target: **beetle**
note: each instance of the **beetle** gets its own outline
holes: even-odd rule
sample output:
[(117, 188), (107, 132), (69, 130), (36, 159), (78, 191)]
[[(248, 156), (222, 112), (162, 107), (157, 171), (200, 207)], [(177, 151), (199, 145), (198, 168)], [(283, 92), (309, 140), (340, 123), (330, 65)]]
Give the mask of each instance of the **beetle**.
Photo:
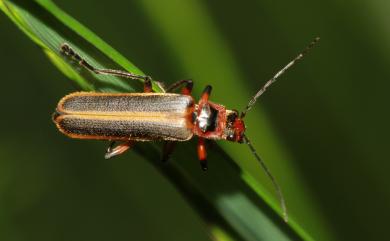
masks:
[[(61, 44), (60, 52), (76, 61), (79, 65), (96, 74), (110, 75), (144, 81), (144, 93), (109, 93), (77, 92), (67, 95), (60, 100), (53, 115), (53, 120), (60, 132), (72, 138), (86, 139), (107, 140), (111, 141), (105, 155), (106, 159), (122, 154), (139, 141), (152, 141), (159, 140), (164, 141), (162, 160), (168, 160), (177, 142), (190, 140), (194, 135), (198, 137), (197, 153), (203, 170), (207, 170), (207, 164), (205, 139), (218, 140), (225, 140), (247, 144), (254, 156), (260, 163), (265, 172), (272, 182), (279, 197), (284, 215), (287, 221), (287, 213), (284, 199), (280, 187), (252, 145), (245, 133), (246, 129), (243, 119), (258, 99), (282, 74), (299, 60), (319, 41), (318, 36), (297, 56), (278, 72), (255, 94), (241, 113), (235, 110), (226, 109), (223, 105), (208, 101), (212, 89), (210, 85), (206, 86), (197, 104), (191, 95), (193, 84), (192, 80), (180, 80), (167, 88), (164, 93), (153, 93), (152, 88), (152, 81), (151, 77), (118, 70), (96, 68), (91, 65), (67, 44)], [(180, 94), (170, 93), (182, 86)], [(117, 141), (122, 142), (118, 145), (114, 146)]]

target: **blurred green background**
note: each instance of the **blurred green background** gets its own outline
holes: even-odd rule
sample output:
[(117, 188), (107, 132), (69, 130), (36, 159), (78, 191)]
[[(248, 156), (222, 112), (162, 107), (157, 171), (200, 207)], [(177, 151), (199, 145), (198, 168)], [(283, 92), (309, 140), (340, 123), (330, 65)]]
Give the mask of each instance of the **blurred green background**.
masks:
[[(211, 53), (222, 50), (219, 55), (239, 66), (240, 76), (247, 80), (240, 85), (249, 97), (271, 76), (316, 36), (321, 36), (321, 42), (307, 57), (284, 76), (261, 99), (256, 107), (264, 110), (280, 145), (285, 149), (292, 163), (288, 164), (300, 178), (302, 185), (321, 220), (307, 220), (300, 218), (299, 200), (294, 200), (294, 186), (288, 185), (288, 180), (278, 176), (293, 207), (292, 213), (303, 227), (317, 240), (388, 240), (388, 218), (390, 214), (390, 165), (387, 151), (389, 144), (389, 113), (388, 102), (390, 50), (390, 1), (289, 1), (249, 0), (241, 2), (194, 1), (203, 19), (197, 23), (189, 22), (185, 16), (195, 10), (178, 0), (159, 2), (150, 0), (97, 2), (92, 0), (76, 1), (55, 1), (62, 8), (105, 40), (144, 71), (155, 78), (169, 82), (185, 78), (194, 78), (197, 94), (206, 82), (214, 86), (213, 100), (240, 110), (248, 101), (234, 96), (235, 90), (224, 83), (224, 70), (207, 64)], [(0, 142), (0, 240), (210, 240), (199, 217), (169, 183), (151, 165), (140, 160), (135, 153), (129, 153), (112, 161), (105, 161), (102, 157), (107, 143), (102, 142), (70, 140), (58, 133), (51, 121), (50, 116), (59, 98), (78, 88), (49, 63), (38, 47), (18, 30), (4, 14), (0, 14), (1, 95)], [(223, 45), (215, 49), (207, 49), (207, 43), (193, 42), (209, 31), (214, 31)], [(262, 122), (248, 116), (248, 133), (256, 133), (256, 124)], [(212, 78), (207, 79), (196, 71), (209, 71)], [(173, 35), (182, 36), (182, 41), (176, 43), (169, 38)], [(194, 67), (192, 73), (183, 63), (183, 58)], [(183, 49), (194, 55), (178, 57)], [(326, 230), (326, 237), (312, 230)], [(325, 227), (312, 227), (320, 222)], [(167, 22), (161, 23), (163, 14)], [(204, 61), (198, 61), (200, 54)]]

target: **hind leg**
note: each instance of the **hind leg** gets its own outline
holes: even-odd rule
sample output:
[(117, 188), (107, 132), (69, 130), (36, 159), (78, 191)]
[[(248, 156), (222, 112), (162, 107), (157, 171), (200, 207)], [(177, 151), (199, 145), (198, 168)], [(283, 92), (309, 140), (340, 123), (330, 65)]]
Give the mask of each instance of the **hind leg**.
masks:
[(109, 159), (115, 156), (117, 156), (124, 153), (125, 152), (129, 149), (134, 145), (134, 141), (127, 141), (120, 144), (114, 147), (115, 143), (115, 141), (112, 141), (107, 149), (107, 150), (105, 154), (105, 159)]

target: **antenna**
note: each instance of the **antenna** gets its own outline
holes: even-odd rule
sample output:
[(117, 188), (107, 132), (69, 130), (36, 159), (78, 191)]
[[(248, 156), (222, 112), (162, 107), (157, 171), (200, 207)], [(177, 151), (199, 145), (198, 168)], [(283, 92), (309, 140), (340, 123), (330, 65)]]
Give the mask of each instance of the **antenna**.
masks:
[(264, 171), (271, 181), (277, 193), (280, 203), (282, 211), (283, 218), (285, 222), (288, 222), (288, 217), (287, 210), (284, 197), (282, 192), (281, 188), (272, 174), (268, 168), (265, 163), (257, 153), (255, 149), (250, 142), (250, 141), (247, 136), (244, 135), (243, 138), (244, 142), (248, 145), (251, 151), (260, 164)]
[(292, 66), (298, 61), (303, 58), (303, 56), (321, 39), (318, 37), (316, 37), (303, 51), (278, 72), (269, 80), (265, 83), (263, 87), (255, 94), (249, 102), (245, 109), (241, 114), (240, 119), (244, 118), (246, 114), (252, 107), (260, 96), (266, 91), (268, 87), (272, 84), (288, 69)]

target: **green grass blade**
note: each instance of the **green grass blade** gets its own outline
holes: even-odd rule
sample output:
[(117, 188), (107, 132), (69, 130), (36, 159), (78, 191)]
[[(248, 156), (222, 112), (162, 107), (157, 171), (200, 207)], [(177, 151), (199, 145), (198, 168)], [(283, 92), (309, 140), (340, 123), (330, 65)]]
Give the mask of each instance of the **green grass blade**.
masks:
[[(209, 154), (209, 159), (212, 164), (212, 169), (206, 174), (199, 170), (193, 145), (183, 145), (169, 165), (162, 165), (159, 161), (159, 152), (157, 145), (147, 144), (137, 145), (136, 151), (140, 153), (143, 158), (151, 163), (172, 182), (204, 220), (209, 231), (215, 240), (293, 240), (300, 239), (309, 240), (313, 239), (293, 220), (287, 224), (281, 220), (279, 206), (269, 190), (261, 185), (262, 181), (251, 171), (241, 171), (250, 169), (253, 158), (244, 155), (248, 163), (236, 162), (232, 159), (242, 160), (241, 150), (237, 147), (225, 144), (230, 150), (225, 151), (216, 145)], [(84, 90), (119, 92), (139, 91), (143, 84), (138, 81), (130, 81), (110, 76), (96, 76), (85, 70), (63, 57), (59, 52), (59, 46), (65, 42), (69, 44), (93, 65), (100, 68), (124, 69), (135, 73), (143, 74), (138, 68), (90, 31), (60, 9), (50, 1), (45, 0), (35, 1), (9, 1), (1, 0), (0, 7), (15, 24), (43, 49), (45, 53), (58, 69), (75, 82)], [(213, 77), (227, 78), (226, 83), (239, 92), (241, 87), (232, 80), (240, 76), (233, 62), (227, 62), (230, 56), (220, 56), (226, 60), (220, 67), (229, 71), (227, 76), (219, 76), (219, 72), (214, 72)], [(164, 29), (173, 42), (178, 44), (176, 33), (167, 31), (163, 21), (158, 27)], [(197, 64), (183, 61), (183, 66), (189, 70)], [(261, 112), (253, 113), (253, 118), (264, 117)], [(271, 140), (273, 135), (265, 129), (265, 136)], [(152, 12), (151, 15), (161, 20), (157, 12)], [(275, 159), (286, 159), (283, 153)], [(246, 99), (246, 96), (236, 95), (238, 99)], [(305, 197), (301, 190), (297, 196)], [(147, 5), (149, 11), (157, 10)], [(154, 84), (154, 90), (159, 91), (158, 86)], [(275, 149), (279, 151), (277, 147), (271, 145), (270, 149)], [(181, 47), (177, 45), (177, 51), (182, 51)], [(256, 173), (260, 170), (256, 165)], [(205, 32), (206, 37), (211, 32)], [(288, 174), (289, 179), (294, 175)], [(251, 139), (262, 137), (256, 136)]]
[[(242, 109), (256, 90), (246, 88), (252, 85), (245, 83), (255, 82), (260, 87), (267, 80), (245, 80), (239, 66), (229, 46), (216, 26), (205, 5), (201, 2), (192, 0), (182, 1), (157, 2), (150, 0), (140, 1), (141, 6), (155, 28), (176, 58), (176, 65), (181, 67), (181, 71), (185, 73), (191, 73), (196, 81), (196, 87), (198, 92), (206, 85), (211, 83), (215, 89), (212, 94), (212, 99), (233, 108)], [(295, 213), (299, 214), (301, 222), (312, 228), (312, 232), (326, 240), (330, 240), (325, 224), (303, 183), (293, 165), (294, 161), (290, 158), (288, 153), (282, 146), (273, 131), (272, 125), (267, 119), (261, 108), (261, 100), (251, 111), (246, 119), (248, 127), (247, 133), (258, 150), (265, 160), (279, 181), (287, 198), (287, 204), (293, 220), (288, 224), (303, 236), (306, 236), (305, 231), (295, 221)], [(225, 142), (218, 142), (222, 147), (237, 163), (244, 171), (242, 175), (243, 179), (266, 200), (268, 204), (279, 210), (279, 204), (275, 196), (273, 187), (259, 168), (253, 157), (246, 147)], [(177, 19), (185, 19), (185, 24), (181, 24)], [(281, 65), (287, 63), (290, 59), (286, 59)], [(297, 54), (302, 49), (296, 49)], [(306, 43), (302, 43), (303, 50)], [(174, 12), (176, 17), (171, 17)]]

